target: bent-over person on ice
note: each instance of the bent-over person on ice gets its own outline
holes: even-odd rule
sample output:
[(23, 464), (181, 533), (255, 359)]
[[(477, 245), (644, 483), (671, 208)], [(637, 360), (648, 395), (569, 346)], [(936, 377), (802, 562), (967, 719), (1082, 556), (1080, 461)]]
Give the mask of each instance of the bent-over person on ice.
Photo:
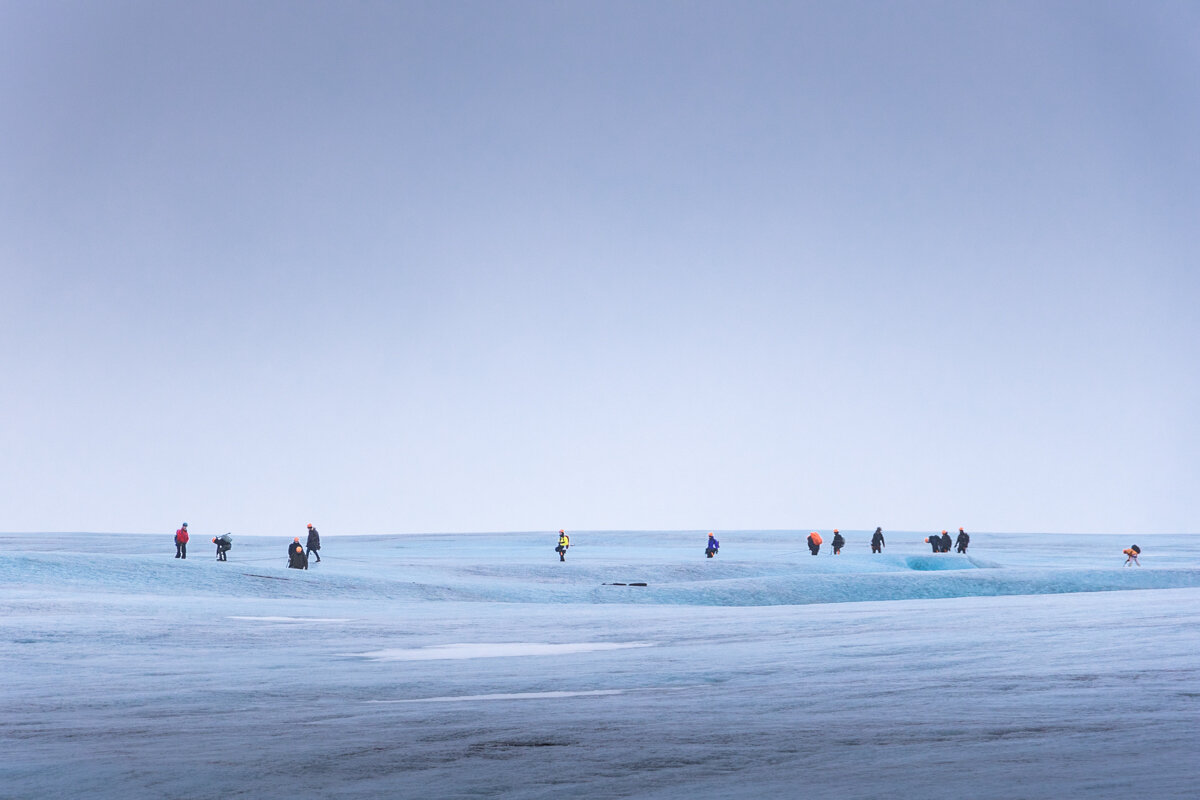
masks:
[(1132, 563), (1140, 567), (1139, 556), (1141, 552), (1140, 547), (1135, 544), (1123, 551), (1127, 558), (1123, 566), (1128, 566)]
[(294, 537), (293, 542), (288, 545), (288, 568), (299, 569), (307, 569), (307, 559), (304, 551), (304, 547), (300, 542), (298, 537)]

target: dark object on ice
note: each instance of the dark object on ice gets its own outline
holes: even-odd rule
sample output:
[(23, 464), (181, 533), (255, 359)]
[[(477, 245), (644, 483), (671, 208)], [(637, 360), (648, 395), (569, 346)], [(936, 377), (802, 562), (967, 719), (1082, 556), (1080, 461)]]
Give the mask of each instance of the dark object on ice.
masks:
[(186, 559), (186, 546), (189, 539), (186, 522), (184, 522), (180, 529), (176, 530), (175, 541), (177, 551), (175, 557)]
[(227, 561), (227, 553), (232, 545), (230, 532), (221, 536), (213, 538), (212, 542), (217, 546), (216, 554), (217, 560), (223, 561)]
[(845, 539), (836, 528), (834, 531), (834, 536), (832, 542), (833, 554), (835, 555), (840, 554), (840, 550), (845, 544)]
[(718, 540), (715, 538), (714, 534), (710, 532), (707, 543), (705, 552), (707, 558), (713, 558), (718, 553), (720, 544)]
[(288, 555), (289, 559), (288, 568), (301, 569), (308, 569), (307, 559), (303, 547), (300, 543), (297, 536), (288, 546)]
[(308, 531), (307, 538), (307, 549), (305, 554), (306, 562), (311, 553), (316, 553), (316, 560), (319, 564), (321, 560), (319, 553), (320, 547), (320, 538), (318, 532), (310, 522), (307, 526)]
[(948, 533), (943, 530), (940, 538), (941, 552), (946, 553), (951, 553), (952, 541)]
[(878, 526), (872, 537), (871, 542), (871, 548), (873, 553), (880, 553), (885, 544), (884, 537), (882, 533), (881, 527)]
[(823, 539), (818, 532), (814, 531), (807, 537), (807, 544), (810, 550), (811, 555), (816, 556), (819, 554), (820, 545), (823, 543)]
[(970, 537), (960, 526), (956, 541), (956, 548), (958, 553), (965, 554), (969, 545)]
[(565, 561), (565, 554), (570, 545), (570, 540), (568, 535), (566, 535), (564, 531), (560, 529), (558, 543), (555, 550), (560, 556), (560, 561)]
[(610, 586), (635, 586), (644, 587), (648, 584), (644, 582), (634, 582), (628, 583), (614, 582), (612, 583), (604, 583), (601, 585)]

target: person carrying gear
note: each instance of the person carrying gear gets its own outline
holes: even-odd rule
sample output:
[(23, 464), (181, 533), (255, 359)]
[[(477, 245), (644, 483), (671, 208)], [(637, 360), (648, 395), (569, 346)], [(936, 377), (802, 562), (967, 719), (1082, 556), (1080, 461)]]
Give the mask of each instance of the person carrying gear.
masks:
[(820, 547), (823, 542), (822, 538), (818, 532), (814, 531), (807, 537), (807, 544), (812, 555), (817, 557)]
[(1128, 566), (1132, 563), (1140, 567), (1140, 562), (1138, 558), (1141, 552), (1140, 547), (1135, 544), (1128, 548), (1122, 551), (1127, 557), (1127, 559), (1123, 566)]
[(961, 526), (958, 530), (958, 534), (956, 540), (956, 548), (958, 553), (965, 554), (969, 545), (970, 537)]
[(560, 529), (559, 534), (558, 544), (555, 550), (560, 556), (560, 561), (565, 562), (565, 554), (570, 545), (570, 540), (565, 531)]
[(939, 553), (941, 550), (941, 541), (940, 536), (935, 534), (924, 539), (925, 542), (930, 544), (933, 553)]
[(211, 540), (216, 546), (216, 558), (220, 561), (227, 561), (227, 553), (231, 546), (231, 534), (227, 533), (219, 537), (215, 537)]
[(952, 541), (947, 531), (943, 530), (940, 537), (941, 552), (946, 553), (951, 553)]
[(705, 553), (707, 558), (712, 558), (719, 552), (719, 541), (715, 538), (714, 533), (710, 532), (708, 536)]
[(188, 525), (185, 521), (175, 535), (175, 542), (177, 551), (175, 557), (186, 559), (186, 546), (189, 540), (188, 530), (187, 529)]
[(299, 569), (308, 569), (307, 560), (304, 550), (304, 546), (300, 544), (299, 537), (294, 537), (293, 542), (288, 545), (288, 557), (289, 559), (288, 568)]
[(845, 540), (837, 529), (834, 529), (834, 536), (832, 542), (833, 552), (834, 556), (840, 554), (841, 549), (845, 544)]
[(885, 544), (884, 537), (882, 533), (881, 527), (878, 526), (871, 539), (871, 547), (872, 553), (880, 553)]
[(318, 532), (310, 522), (307, 526), (308, 531), (307, 538), (307, 547), (305, 555), (307, 561), (311, 554), (315, 553), (318, 564), (321, 560), (319, 553), (320, 547), (320, 540)]

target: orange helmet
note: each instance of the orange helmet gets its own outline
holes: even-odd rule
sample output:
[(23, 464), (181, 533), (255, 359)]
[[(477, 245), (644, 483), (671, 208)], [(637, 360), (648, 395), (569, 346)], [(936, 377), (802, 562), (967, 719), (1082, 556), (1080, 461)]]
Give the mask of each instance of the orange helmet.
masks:
[(296, 543), (300, 542), (299, 541), (298, 537), (294, 537), (294, 540), (292, 540)]

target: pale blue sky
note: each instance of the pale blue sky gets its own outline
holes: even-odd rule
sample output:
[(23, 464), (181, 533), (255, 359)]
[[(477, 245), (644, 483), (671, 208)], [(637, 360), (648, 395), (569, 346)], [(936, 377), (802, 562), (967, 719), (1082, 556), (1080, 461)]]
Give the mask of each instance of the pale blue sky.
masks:
[(1196, 532), (1200, 478), (1200, 154), (1200, 6), (1190, 2), (802, 3), (43, 3), (0, 1), (0, 530), (170, 531), (186, 518), (198, 532), (292, 533), (310, 521), (329, 533), (587, 528), (841, 528)]

